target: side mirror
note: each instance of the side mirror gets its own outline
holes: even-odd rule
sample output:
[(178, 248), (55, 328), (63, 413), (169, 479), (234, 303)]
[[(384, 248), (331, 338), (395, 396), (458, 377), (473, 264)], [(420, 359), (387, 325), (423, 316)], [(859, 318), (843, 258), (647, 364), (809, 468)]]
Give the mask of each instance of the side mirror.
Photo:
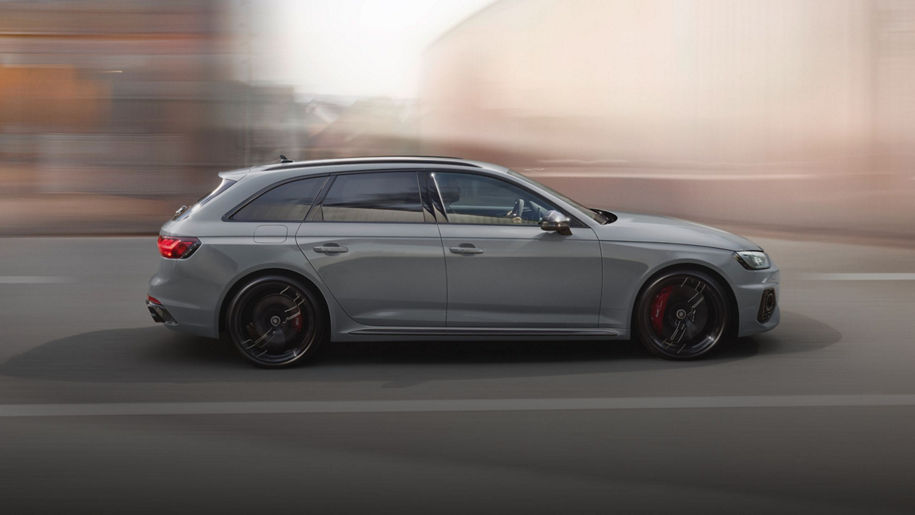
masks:
[(570, 227), (570, 218), (556, 210), (550, 210), (541, 221), (540, 224), (541, 229), (545, 231), (555, 231), (563, 235), (571, 235), (572, 233)]

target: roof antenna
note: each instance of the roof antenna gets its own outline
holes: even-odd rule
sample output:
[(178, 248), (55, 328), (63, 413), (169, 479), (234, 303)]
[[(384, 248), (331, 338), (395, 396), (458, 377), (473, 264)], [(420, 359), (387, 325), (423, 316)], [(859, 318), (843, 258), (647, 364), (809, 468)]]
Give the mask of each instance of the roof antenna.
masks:
[(280, 157), (280, 162), (283, 163), (289, 163), (293, 162), (292, 160), (288, 159), (285, 155), (281, 154)]

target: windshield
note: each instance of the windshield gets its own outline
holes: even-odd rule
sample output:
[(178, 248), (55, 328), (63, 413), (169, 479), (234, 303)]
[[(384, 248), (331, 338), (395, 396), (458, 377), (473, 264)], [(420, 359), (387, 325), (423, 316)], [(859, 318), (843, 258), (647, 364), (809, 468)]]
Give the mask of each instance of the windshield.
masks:
[(610, 217), (602, 211), (587, 207), (559, 192), (541, 183), (535, 181), (514, 170), (508, 170), (509, 174), (524, 181), (546, 190), (555, 196), (569, 204), (585, 215), (591, 218), (601, 224), (605, 224), (611, 221)]

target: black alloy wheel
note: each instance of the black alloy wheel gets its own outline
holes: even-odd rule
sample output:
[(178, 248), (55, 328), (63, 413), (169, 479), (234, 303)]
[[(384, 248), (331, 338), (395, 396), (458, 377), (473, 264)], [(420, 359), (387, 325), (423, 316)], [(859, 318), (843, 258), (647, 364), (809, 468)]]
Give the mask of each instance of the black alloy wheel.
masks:
[(313, 355), (325, 337), (326, 329), (323, 314), (315, 294), (299, 282), (290, 278), (281, 276), (269, 276), (255, 279), (242, 288), (233, 298), (227, 312), (226, 327), (232, 341), (241, 354), (256, 365), (264, 367), (280, 367), (290, 365)]
[(673, 271), (653, 280), (640, 296), (636, 308), (636, 319), (638, 336), (642, 344), (651, 352), (667, 359), (680, 360), (694, 359), (706, 354), (719, 344), (727, 334), (730, 313), (724, 292), (719, 282), (708, 275), (698, 271)]

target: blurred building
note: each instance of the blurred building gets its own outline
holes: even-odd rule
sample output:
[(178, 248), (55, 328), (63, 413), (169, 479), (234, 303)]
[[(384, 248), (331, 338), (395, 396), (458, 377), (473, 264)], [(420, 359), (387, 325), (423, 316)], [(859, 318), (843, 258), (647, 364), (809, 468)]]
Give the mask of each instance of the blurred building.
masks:
[(196, 178), (190, 171), (215, 167), (229, 159), (225, 143), (212, 135), (224, 106), (212, 98), (212, 85), (227, 79), (226, 42), (220, 28), (220, 3), (216, 0), (171, 0), (152, 2), (140, 0), (78, 0), (3, 2), (0, 20), (0, 175), (7, 192), (59, 192), (152, 193), (180, 191)]
[(0, 214), (6, 222), (0, 231), (8, 233), (128, 232), (155, 230), (180, 203), (192, 202), (219, 181), (213, 172), (277, 160), (281, 153), (297, 159), (380, 152), (412, 146), (416, 135), (406, 129), (401, 117), (411, 106), (389, 101), (323, 98), (300, 99), (292, 85), (264, 84), (243, 73), (257, 57), (250, 52), (252, 3), (209, 0), (30, 0), (0, 2)]
[(235, 29), (227, 21), (228, 3), (218, 0), (43, 0), (0, 3), (0, 211), (4, 233), (142, 232), (155, 230), (179, 204), (194, 201), (217, 182), (214, 171), (236, 168), (259, 156), (278, 157), (278, 148), (297, 146), (302, 133), (302, 112), (291, 87), (257, 86), (232, 80), (239, 57)]
[(451, 30), (428, 49), (422, 94), (423, 105), (422, 132), (430, 150), (506, 161), (590, 201), (719, 220), (840, 229), (850, 223), (866, 230), (908, 230), (915, 213), (912, 173), (915, 157), (915, 3), (896, 0), (637, 0), (500, 0)]

